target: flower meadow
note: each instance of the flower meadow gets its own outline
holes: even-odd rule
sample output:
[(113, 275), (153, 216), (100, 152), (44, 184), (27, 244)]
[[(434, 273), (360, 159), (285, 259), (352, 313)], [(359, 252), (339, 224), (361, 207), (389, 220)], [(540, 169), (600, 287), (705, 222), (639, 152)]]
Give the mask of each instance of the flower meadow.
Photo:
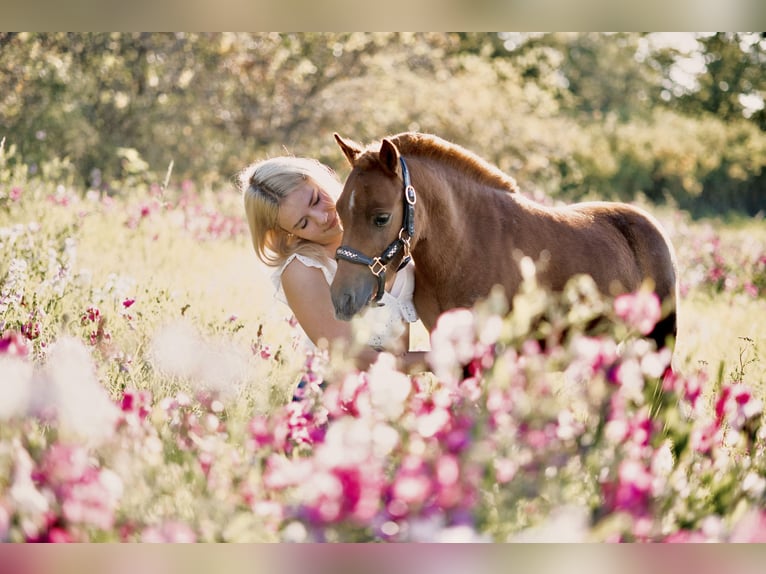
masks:
[[(725, 342), (733, 362), (678, 345), (674, 356), (641, 337), (662, 315), (658, 300), (644, 290), (609, 301), (601, 298), (587, 276), (573, 279), (563, 294), (553, 295), (536, 286), (533, 265), (523, 264), (527, 279), (512, 306), (498, 293), (473, 308), (444, 313), (430, 339), (429, 370), (411, 377), (398, 371), (394, 357), (383, 352), (368, 371), (353, 370), (335, 353), (303, 351), (296, 323), (275, 306), (266, 275), (245, 270), (257, 266), (234, 191), (200, 191), (191, 181), (172, 188), (157, 184), (104, 191), (73, 189), (67, 181), (67, 162), (57, 160), (30, 175), (28, 167), (11, 163), (12, 147), (0, 155), (0, 538), (9, 542), (699, 542), (766, 542), (766, 427), (762, 418), (766, 369), (758, 354), (763, 342), (759, 330)], [(766, 283), (766, 237), (749, 234), (746, 244), (712, 224), (699, 224), (673, 213), (667, 223), (678, 252), (682, 284), (681, 339), (686, 302), (696, 310), (711, 302), (763, 318)], [(298, 378), (307, 382), (302, 400), (290, 400)], [(721, 313), (702, 320), (719, 325), (727, 320)]]

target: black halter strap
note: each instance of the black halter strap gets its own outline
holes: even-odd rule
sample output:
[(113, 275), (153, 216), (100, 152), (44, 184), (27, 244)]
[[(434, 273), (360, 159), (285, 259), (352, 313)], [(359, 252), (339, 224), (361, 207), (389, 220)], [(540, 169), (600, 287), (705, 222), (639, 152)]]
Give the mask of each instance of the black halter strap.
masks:
[(400, 155), (400, 161), (402, 172), (404, 196), (403, 217), (402, 225), (397, 238), (386, 247), (380, 256), (371, 258), (352, 248), (341, 245), (336, 251), (335, 260), (342, 259), (356, 264), (367, 265), (370, 270), (377, 280), (377, 291), (373, 301), (379, 304), (385, 290), (385, 275), (387, 266), (393, 258), (403, 250), (404, 254), (402, 261), (396, 271), (398, 271), (405, 267), (411, 260), (410, 247), (410, 241), (414, 233), (415, 215), (414, 210), (417, 199), (415, 190), (411, 183), (410, 176), (405, 160)]

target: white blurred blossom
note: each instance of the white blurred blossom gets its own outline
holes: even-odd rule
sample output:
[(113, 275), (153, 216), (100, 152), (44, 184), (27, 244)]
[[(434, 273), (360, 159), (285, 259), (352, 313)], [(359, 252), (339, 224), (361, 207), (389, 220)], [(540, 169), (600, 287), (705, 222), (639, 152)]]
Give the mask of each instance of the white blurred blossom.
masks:
[(456, 309), (442, 314), (439, 318), (431, 335), (431, 350), (428, 355), (429, 362), (435, 375), (441, 379), (448, 381), (454, 380), (459, 377), (462, 366), (468, 363), (475, 355), (475, 319), (472, 311), (468, 309)]
[(385, 417), (390, 420), (396, 420), (404, 413), (405, 403), (412, 389), (410, 378), (397, 370), (395, 357), (388, 353), (381, 353), (374, 364), (369, 369), (369, 379), (368, 383), (373, 407)]
[(2, 356), (0, 360), (0, 420), (5, 420), (26, 415), (29, 409), (31, 392), (31, 384), (33, 373), (32, 365), (22, 357)]
[(207, 341), (188, 321), (177, 321), (164, 326), (153, 336), (150, 348), (150, 355), (153, 366), (163, 374), (187, 380), (197, 388), (220, 393), (221, 398), (229, 398), (237, 393), (241, 385), (247, 378), (250, 367), (248, 360), (248, 352), (225, 340)]
[(106, 390), (97, 379), (93, 362), (89, 351), (81, 341), (70, 337), (62, 337), (51, 346), (42, 374), (41, 384), (48, 397), (42, 407), (52, 407), (56, 413), (61, 432), (92, 441), (97, 443), (111, 436), (120, 410), (109, 397)]
[(17, 513), (31, 517), (40, 517), (49, 510), (49, 501), (36, 487), (31, 476), (34, 466), (33, 460), (18, 439), (13, 439), (12, 449), (14, 465), (13, 472), (13, 481), (8, 493), (11, 502)]
[(574, 506), (567, 506), (555, 509), (543, 523), (522, 531), (511, 538), (508, 542), (525, 543), (571, 543), (586, 542), (589, 531), (589, 512), (587, 508)]

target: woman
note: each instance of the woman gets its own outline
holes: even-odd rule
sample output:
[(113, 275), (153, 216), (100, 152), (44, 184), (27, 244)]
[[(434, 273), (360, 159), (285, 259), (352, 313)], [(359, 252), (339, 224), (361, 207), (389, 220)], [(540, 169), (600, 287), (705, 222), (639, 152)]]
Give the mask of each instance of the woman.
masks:
[[(330, 168), (313, 159), (284, 156), (269, 159), (252, 164), (239, 173), (238, 184), (243, 194), (245, 210), (256, 254), (267, 265), (275, 268), (272, 278), (278, 298), (289, 306), (303, 330), (314, 345), (340, 340), (350, 344), (353, 337), (352, 324), (335, 318), (329, 288), (337, 268), (334, 255), (342, 240), (342, 228), (334, 205), (343, 188), (340, 181)], [(381, 307), (369, 308), (355, 326), (363, 330), (368, 346), (358, 353), (355, 364), (363, 370), (374, 362), (379, 351), (385, 350), (397, 355), (401, 369), (412, 373), (425, 367), (425, 351), (409, 351), (409, 324), (418, 319), (412, 301), (415, 274), (411, 264), (388, 279)]]

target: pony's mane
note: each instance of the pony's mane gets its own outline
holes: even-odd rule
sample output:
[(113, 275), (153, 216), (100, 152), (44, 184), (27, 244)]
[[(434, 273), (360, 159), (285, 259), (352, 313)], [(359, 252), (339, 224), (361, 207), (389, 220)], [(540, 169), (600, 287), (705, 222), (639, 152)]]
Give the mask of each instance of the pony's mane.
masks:
[(409, 154), (426, 158), (441, 160), (475, 176), (479, 180), (490, 186), (505, 189), (511, 192), (519, 192), (519, 187), (514, 179), (474, 153), (456, 144), (447, 141), (435, 135), (411, 132), (405, 132), (387, 138), (394, 142), (401, 154)]

